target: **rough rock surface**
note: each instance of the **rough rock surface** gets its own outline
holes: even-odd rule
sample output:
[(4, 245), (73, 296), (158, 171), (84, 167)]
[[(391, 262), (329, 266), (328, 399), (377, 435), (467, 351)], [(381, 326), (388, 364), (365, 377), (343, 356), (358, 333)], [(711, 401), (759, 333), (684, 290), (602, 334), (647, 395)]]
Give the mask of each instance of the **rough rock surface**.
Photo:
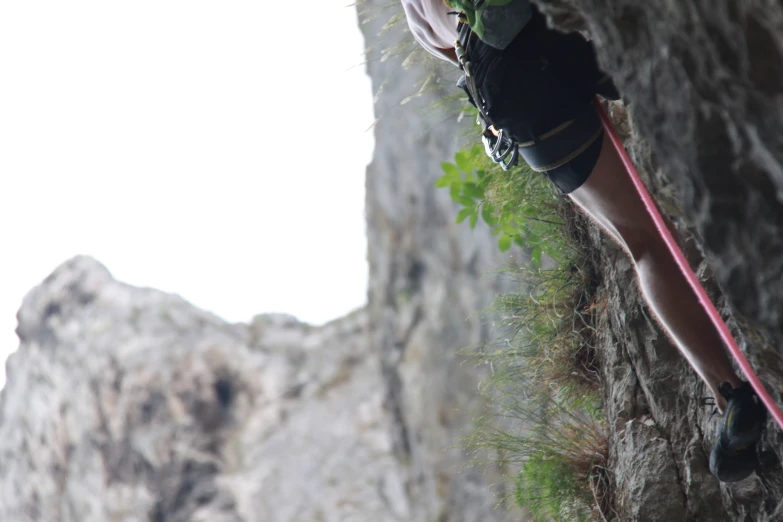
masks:
[(783, 5), (769, 0), (699, 0), (690, 2), (614, 0), (545, 0), (537, 2), (559, 23), (565, 13), (578, 13), (594, 40), (603, 66), (614, 78), (632, 108), (639, 134), (647, 140), (668, 177), (675, 183), (686, 214), (701, 233), (716, 276), (739, 312), (772, 335), (778, 346), (783, 345), (783, 309), (780, 304), (783, 294), (783, 237), (779, 232), (783, 224), (783, 136), (780, 131), (783, 120)]
[(76, 258), (63, 265), (27, 296), (19, 315), (20, 350), (8, 361), (9, 380), (0, 404), (0, 521), (88, 521), (133, 520), (165, 521), (336, 520), (405, 520), (410, 510), (398, 461), (392, 457), (388, 421), (384, 412), (378, 360), (368, 349), (367, 315), (364, 310), (315, 330), (287, 316), (260, 316), (250, 325), (232, 325), (197, 309), (180, 298), (154, 290), (133, 288), (113, 280), (107, 270), (91, 258)]
[[(625, 255), (605, 240), (597, 230), (593, 230), (591, 240), (597, 247), (593, 250), (604, 281), (601, 299), (608, 303), (605, 323), (601, 325), (600, 350), (605, 387), (606, 410), (610, 431), (610, 465), (615, 488), (615, 506), (619, 520), (755, 521), (780, 519), (783, 502), (783, 472), (780, 465), (780, 434), (771, 422), (762, 443), (762, 472), (736, 484), (720, 484), (708, 471), (708, 456), (717, 437), (718, 421), (711, 416), (711, 409), (699, 404), (699, 399), (710, 394), (668, 339), (661, 333), (635, 289), (634, 273)], [(713, 296), (720, 302), (722, 298), (714, 291)], [(739, 338), (743, 341), (742, 333), (735, 329)], [(731, 319), (729, 325), (737, 327)]]
[[(379, 61), (379, 48), (369, 56), (368, 69), (376, 91), (382, 88), (376, 108), (376, 136), (393, 137), (394, 143), (377, 150), (367, 173), (367, 224), (370, 268), (369, 307), (373, 344), (380, 352), (388, 402), (395, 426), (394, 454), (407, 465), (407, 487), (419, 497), (430, 500), (415, 503), (415, 520), (498, 520), (507, 516), (502, 509), (480, 514), (491, 495), (485, 484), (500, 481), (489, 469), (483, 480), (477, 470), (466, 471), (455, 481), (452, 473), (466, 462), (459, 451), (442, 451), (453, 445), (453, 433), (466, 434), (472, 423), (472, 416), (483, 407), (476, 393), (479, 371), (455, 352), (455, 348), (476, 344), (491, 335), (489, 326), (478, 312), (489, 305), (503, 289), (503, 279), (489, 274), (509, 263), (497, 250), (494, 238), (484, 226), (472, 230), (455, 222), (455, 209), (446, 190), (431, 190), (441, 173), (440, 162), (453, 158), (461, 131), (456, 116), (444, 116), (432, 103), (455, 91), (451, 82), (444, 86), (434, 82), (427, 93), (401, 106), (400, 102), (411, 94), (411, 86), (424, 81), (435, 69), (434, 59), (425, 66), (401, 70), (406, 52)], [(382, 30), (390, 15), (389, 3), (384, 0), (364, 1), (363, 29), (367, 42), (375, 42), (381, 30), (385, 41), (412, 42), (404, 22)], [(508, 514), (514, 520), (519, 520), (519, 514)]]
[[(778, 2), (750, 1), (637, 2), (630, 0), (538, 0), (539, 5), (557, 27), (586, 29), (594, 40), (603, 66), (614, 78), (633, 114), (633, 138), (627, 145), (665, 210), (676, 217), (684, 234), (689, 227), (709, 259), (709, 270), (703, 263), (699, 270), (750, 360), (779, 404), (783, 381), (783, 364), (778, 347), (783, 346), (781, 272), (782, 247), (783, 125), (783, 66), (781, 61), (783, 9)], [(782, 438), (772, 420), (762, 445), (763, 473), (735, 485), (720, 485), (707, 471), (707, 458), (716, 437), (717, 423), (697, 401), (708, 393), (666, 338), (660, 334), (633, 288), (633, 275), (627, 260), (594, 231), (592, 239), (608, 297), (609, 309), (602, 350), (607, 388), (607, 408), (612, 430), (612, 463), (619, 520), (783, 520)], [(658, 487), (658, 477), (676, 472), (677, 489)]]
[[(372, 62), (368, 66), (375, 88), (386, 82), (377, 102), (376, 153), (367, 173), (367, 212), (370, 270), (369, 303), (365, 309), (322, 327), (311, 327), (286, 316), (260, 316), (250, 324), (229, 324), (173, 296), (120, 284), (95, 260), (80, 257), (67, 262), (28, 295), (19, 314), (20, 350), (9, 359), (7, 385), (0, 398), (0, 520), (18, 522), (338, 521), (465, 522), (522, 520), (520, 513), (496, 507), (500, 471), (461, 470), (467, 459), (454, 445), (484, 405), (476, 392), (481, 370), (464, 363), (457, 351), (490, 335), (478, 314), (502, 288), (498, 278), (487, 274), (504, 264), (487, 229), (470, 230), (455, 223), (456, 211), (447, 194), (433, 191), (441, 163), (457, 150), (456, 119), (423, 127), (421, 116), (443, 93), (437, 89), (401, 107), (400, 103), (430, 71), (420, 68), (400, 69), (401, 56)], [(392, 11), (384, 9), (380, 16), (362, 26), (373, 43)], [(381, 35), (387, 43), (411, 38), (400, 24)]]

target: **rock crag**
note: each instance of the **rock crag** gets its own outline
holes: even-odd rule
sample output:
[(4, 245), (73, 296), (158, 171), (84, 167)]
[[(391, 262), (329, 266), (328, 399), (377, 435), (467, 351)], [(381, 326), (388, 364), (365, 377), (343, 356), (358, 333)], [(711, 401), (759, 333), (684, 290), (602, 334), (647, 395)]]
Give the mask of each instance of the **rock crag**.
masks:
[[(482, 370), (463, 363), (458, 350), (494, 335), (478, 313), (505, 289), (502, 280), (488, 273), (506, 264), (487, 229), (471, 230), (454, 222), (456, 212), (446, 192), (432, 190), (440, 167), (457, 150), (460, 122), (432, 108), (451, 89), (434, 80), (423, 94), (401, 105), (433, 72), (433, 64), (405, 68), (406, 53), (383, 52), (409, 37), (403, 24), (387, 24), (400, 10), (381, 0), (363, 1), (362, 30), (375, 49), (367, 64), (377, 95), (376, 153), (367, 172), (367, 221), (370, 274), (368, 306), (340, 320), (316, 328), (284, 315), (261, 315), (248, 324), (229, 324), (175, 296), (118, 283), (98, 261), (81, 257), (66, 262), (27, 296), (19, 315), (20, 350), (8, 360), (8, 382), (0, 397), (0, 520), (16, 522), (352, 521), (463, 522), (523, 520), (521, 513), (495, 507), (504, 469), (461, 470), (467, 460), (453, 440), (470, 428), (472, 415), (486, 406), (476, 391)], [(538, 4), (556, 26), (590, 32), (604, 68), (613, 75), (632, 114), (628, 147), (663, 207), (708, 258), (698, 270), (776, 400), (783, 389), (783, 321), (781, 265), (783, 250), (783, 61), (783, 6), (768, 0), (651, 1), (539, 0)], [(719, 484), (706, 468), (718, 425), (698, 400), (708, 392), (659, 329), (639, 298), (629, 260), (594, 228), (589, 237), (607, 308), (599, 340), (610, 441), (610, 468), (616, 521), (783, 521), (783, 439), (771, 421), (761, 446), (761, 473), (738, 484)]]
[[(629, 0), (537, 0), (555, 27), (586, 30), (593, 39), (603, 68), (613, 76), (633, 116), (627, 146), (650, 187), (686, 237), (706, 254), (708, 260), (698, 270), (750, 361), (780, 405), (783, 386), (781, 261), (783, 242), (782, 172), (783, 70), (780, 59), (783, 39), (783, 9), (778, 3), (759, 1), (636, 2)], [(783, 519), (782, 435), (771, 420), (761, 448), (762, 472), (740, 483), (728, 485), (717, 482), (707, 470), (707, 458), (716, 438), (717, 423), (698, 399), (709, 394), (666, 337), (661, 334), (635, 290), (634, 277), (627, 259), (594, 230), (591, 238), (609, 304), (602, 344), (607, 412), (612, 433), (612, 466), (616, 483), (616, 504), (619, 520), (731, 520), (754, 521)]]
[[(503, 287), (498, 277), (488, 273), (504, 264), (487, 229), (470, 230), (455, 223), (456, 210), (447, 195), (433, 190), (442, 162), (457, 151), (456, 118), (422, 126), (421, 114), (444, 94), (438, 88), (400, 107), (415, 83), (432, 72), (424, 67), (401, 68), (402, 55), (370, 60), (368, 68), (375, 89), (385, 85), (377, 100), (376, 152), (367, 172), (367, 221), (370, 269), (369, 299), (366, 308), (319, 328), (286, 316), (259, 316), (250, 324), (228, 324), (172, 295), (118, 283), (98, 261), (81, 257), (66, 262), (27, 296), (18, 316), (21, 347), (8, 361), (8, 382), (0, 401), (0, 520), (18, 522), (169, 522), (334, 521), (465, 522), (521, 520), (521, 514), (497, 506), (501, 470), (461, 470), (468, 460), (454, 442), (470, 428), (474, 413), (485, 406), (476, 391), (482, 370), (464, 363), (457, 351), (490, 335), (479, 314)], [(383, 32), (381, 26), (392, 16), (387, 8), (381, 17), (362, 24), (369, 41), (412, 41), (403, 23)]]

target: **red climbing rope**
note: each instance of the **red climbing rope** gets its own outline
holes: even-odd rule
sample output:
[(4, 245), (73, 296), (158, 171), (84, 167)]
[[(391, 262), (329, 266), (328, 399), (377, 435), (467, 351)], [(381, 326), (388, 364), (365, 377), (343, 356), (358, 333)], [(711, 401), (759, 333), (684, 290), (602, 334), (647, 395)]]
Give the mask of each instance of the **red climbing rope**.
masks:
[(783, 430), (783, 414), (764, 387), (736, 343), (728, 328), (695, 275), (678, 245), (662, 218), (652, 198), (641, 180), (620, 139), (610, 119), (597, 98), (595, 102), (605, 130), (622, 160), (627, 171), (644, 203), (647, 210), (655, 223), (659, 233), (664, 240), (677, 263), (724, 342), (760, 398), (781, 428)]

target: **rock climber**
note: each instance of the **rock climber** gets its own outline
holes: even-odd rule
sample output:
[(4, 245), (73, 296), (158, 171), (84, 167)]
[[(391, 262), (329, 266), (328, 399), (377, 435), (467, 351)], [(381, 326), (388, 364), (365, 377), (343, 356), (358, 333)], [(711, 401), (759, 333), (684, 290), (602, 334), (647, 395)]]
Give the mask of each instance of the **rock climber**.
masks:
[(459, 84), (479, 111), (482, 139), (488, 154), (505, 168), (512, 168), (520, 154), (532, 169), (544, 174), (610, 236), (632, 259), (643, 296), (669, 337), (711, 391), (716, 405), (723, 412), (719, 437), (710, 457), (710, 469), (720, 481), (732, 482), (747, 478), (758, 466), (756, 447), (765, 425), (766, 411), (750, 385), (736, 375), (720, 337), (657, 230), (610, 140), (606, 138), (593, 100), (596, 94), (609, 99), (620, 98), (610, 79), (600, 71), (592, 44), (577, 33), (565, 34), (548, 28), (544, 17), (526, 0), (401, 0), (411, 30), (417, 41), (429, 52), (463, 69)]

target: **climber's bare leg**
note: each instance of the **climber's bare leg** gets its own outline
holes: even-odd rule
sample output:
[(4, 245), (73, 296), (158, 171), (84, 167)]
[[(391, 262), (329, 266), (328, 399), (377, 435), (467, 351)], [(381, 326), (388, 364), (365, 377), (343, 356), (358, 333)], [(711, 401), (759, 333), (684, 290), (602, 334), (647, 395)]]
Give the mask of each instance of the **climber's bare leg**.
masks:
[(634, 263), (643, 295), (663, 327), (687, 360), (710, 388), (722, 410), (726, 402), (718, 391), (718, 386), (726, 381), (736, 388), (742, 383), (734, 372), (718, 333), (658, 233), (656, 228), (610, 140), (605, 136), (598, 161), (586, 182), (570, 194), (571, 199), (589, 215), (627, 251)]

